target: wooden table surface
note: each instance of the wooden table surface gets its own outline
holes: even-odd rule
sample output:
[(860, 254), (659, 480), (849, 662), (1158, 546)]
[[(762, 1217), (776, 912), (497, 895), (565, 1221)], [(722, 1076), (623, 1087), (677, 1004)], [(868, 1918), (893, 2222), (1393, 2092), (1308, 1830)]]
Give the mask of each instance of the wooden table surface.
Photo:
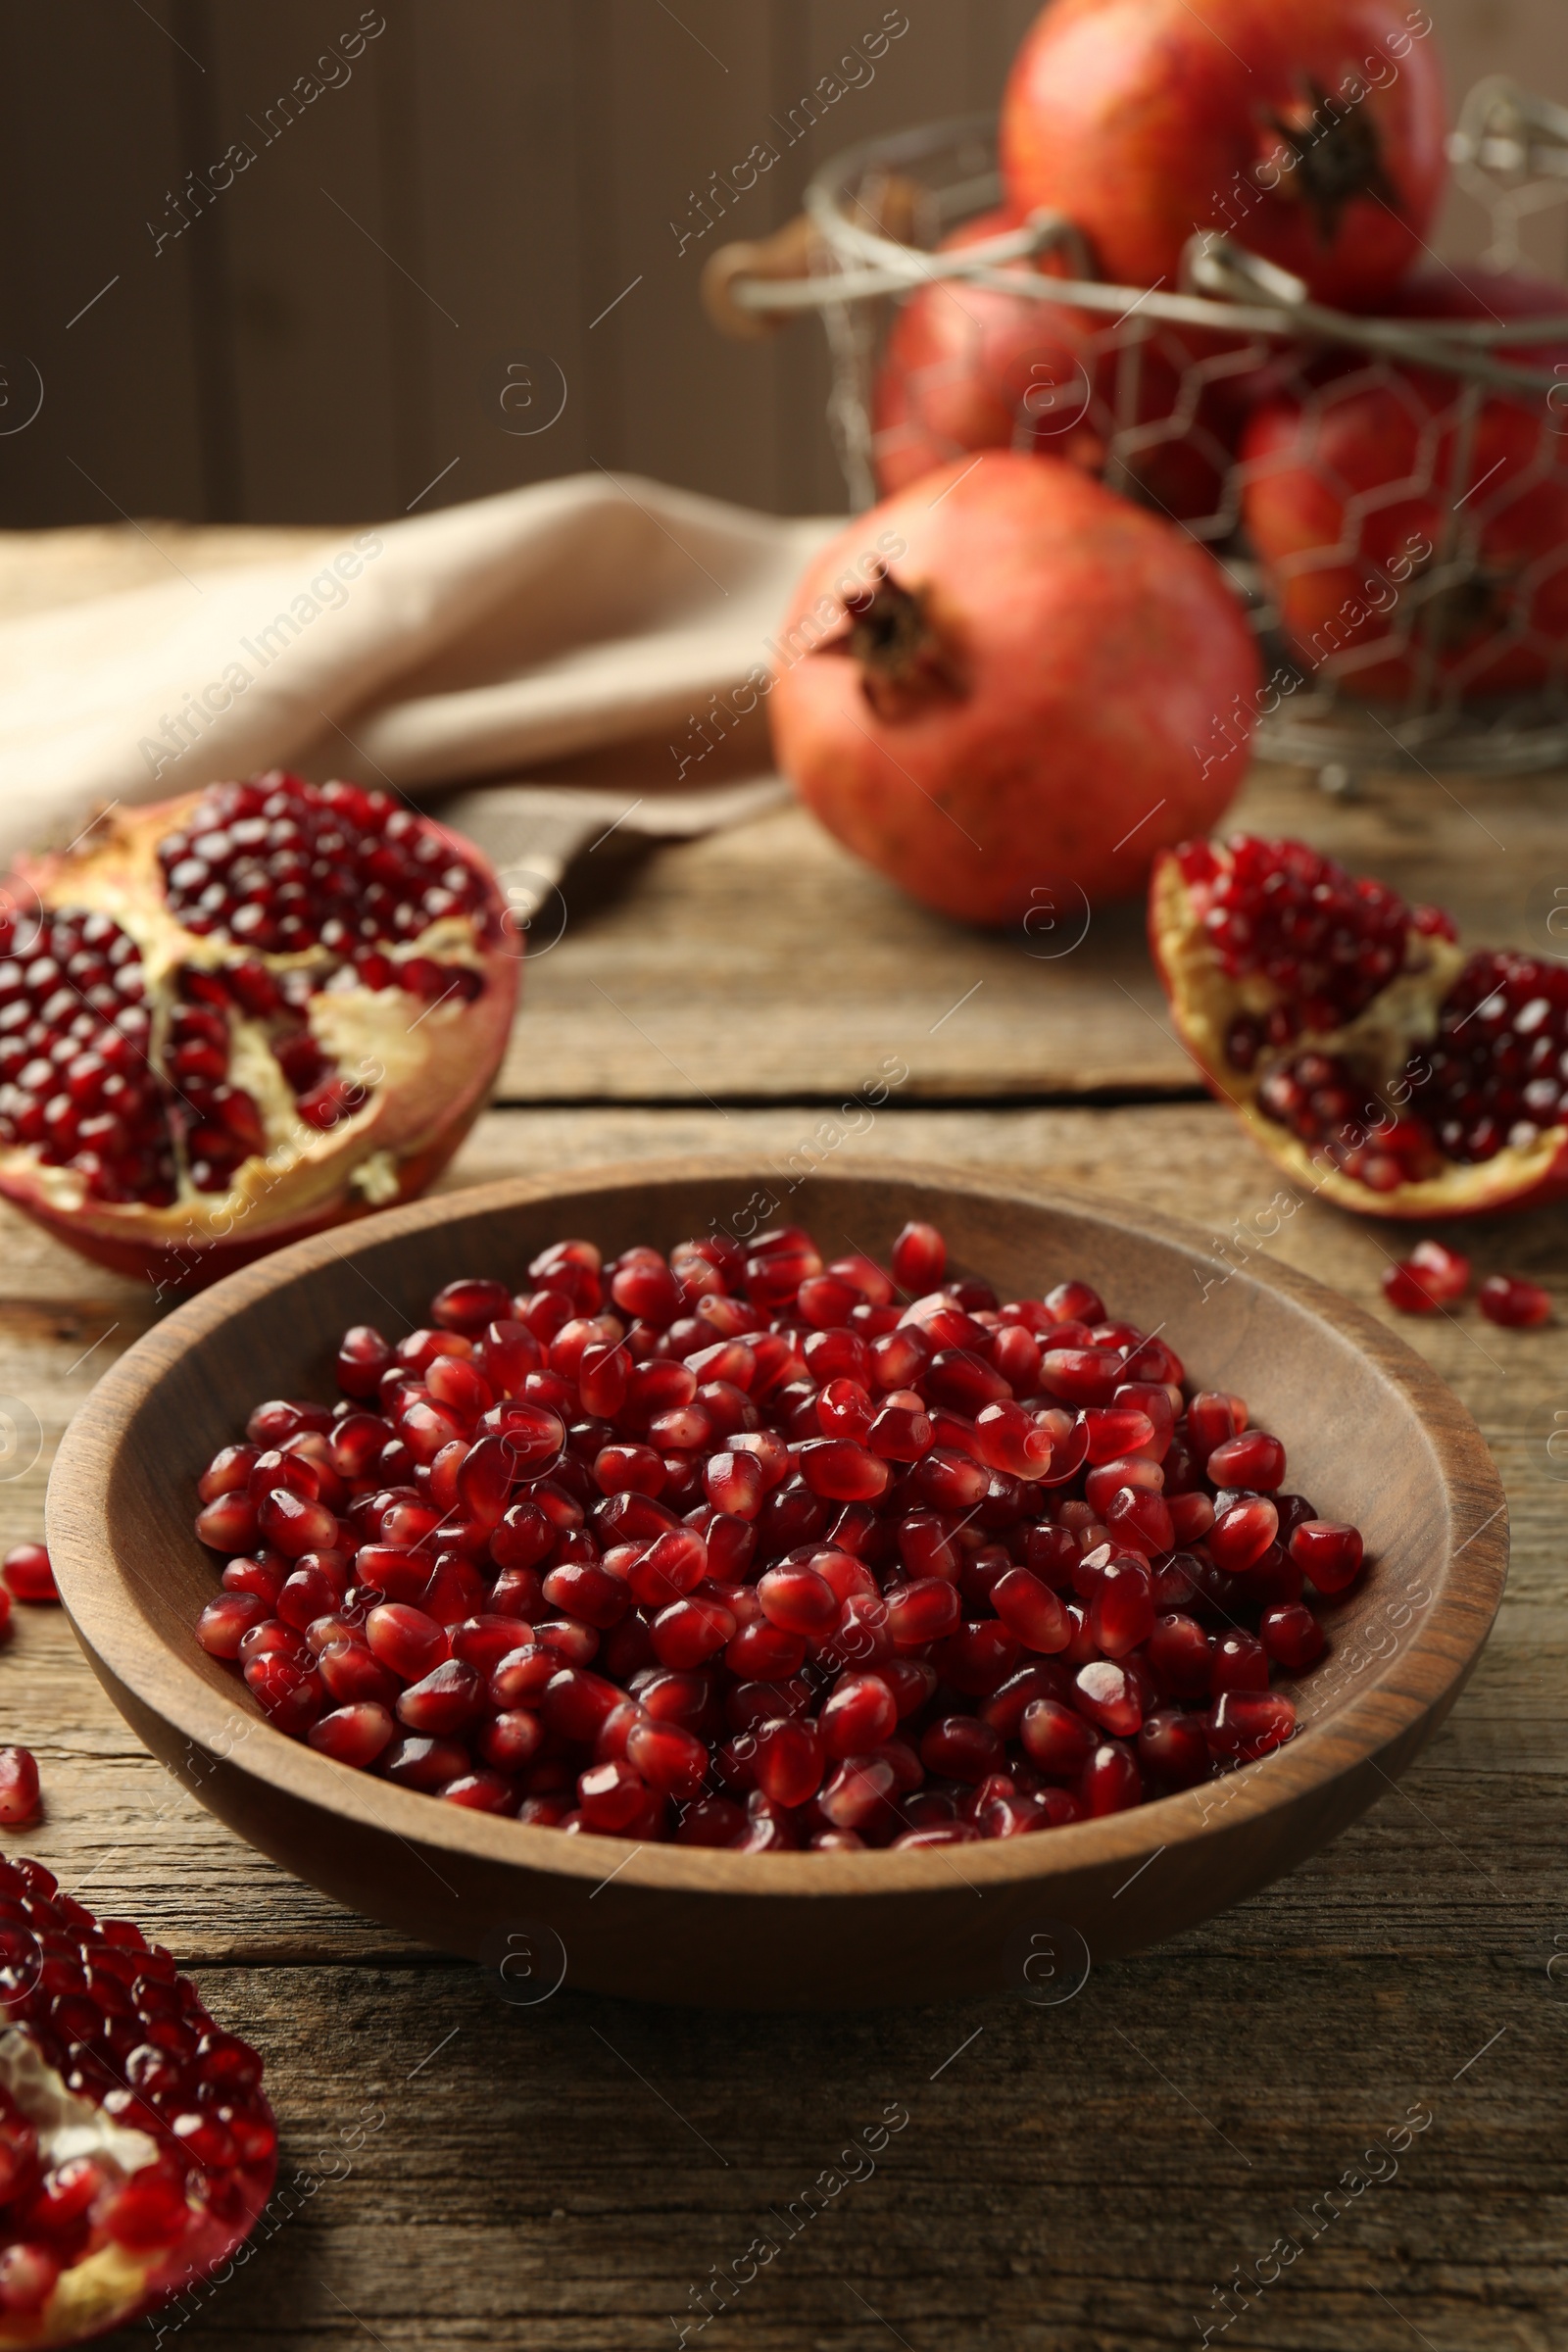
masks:
[[(758, 2352), (952, 2351), (1125, 2352), (1208, 2341), (1286, 2352), (1549, 2352), (1568, 2343), (1568, 2132), (1562, 2090), (1568, 2044), (1568, 1667), (1563, 1562), (1568, 1370), (1561, 1331), (1498, 1333), (1471, 1311), (1399, 1326), (1466, 1399), (1494, 1450), (1509, 1492), (1515, 1545), (1508, 1597), (1473, 1682), (1416, 1771), (1313, 1864), (1193, 1935), (1095, 1973), (1076, 1999), (799, 2020), (660, 2011), (563, 1991), (536, 2009), (503, 2006), (475, 1971), (339, 1909), (241, 1845), (155, 1765), (98, 1690), (59, 1611), (23, 1608), (0, 1667), (0, 1733), (39, 1754), (47, 1804), (22, 1841), (95, 1908), (136, 1917), (196, 1973), (215, 2011), (265, 2050), (293, 2191), (256, 2260), (162, 2325), (186, 2352), (212, 2347), (466, 2346), (615, 2352), (706, 2339)], [(1306, 1201), (1272, 1243), (1255, 1236), (1277, 1179), (1197, 1088), (1166, 1028), (1133, 913), (1100, 918), (1067, 954), (985, 939), (906, 906), (791, 810), (696, 844), (612, 858), (571, 881), (560, 943), (532, 967), (500, 1092), (447, 1182), (704, 1149), (913, 1157), (1082, 1182), (1278, 1254), (1373, 1307), (1391, 1236)], [(1243, 822), (1297, 831), (1458, 910), (1476, 938), (1537, 943), (1568, 847), (1562, 782), (1371, 781), (1357, 805), (1331, 804), (1299, 776), (1260, 773), (1238, 812)], [(0, 1473), (0, 1539), (36, 1537), (55, 1443), (96, 1376), (152, 1319), (147, 1290), (99, 1272), (0, 1208), (0, 1405), (21, 1433)], [(0, 612), (153, 576), (160, 539), (209, 563), (269, 549), (284, 536), (150, 529), (0, 542)], [(702, 2287), (747, 2250), (890, 2102), (909, 2117), (880, 2157), (721, 2308)], [(1568, 1316), (1568, 1253), (1560, 1210), (1474, 1228), (1478, 1265), (1544, 1278)], [(869, 1132), (847, 1137), (833, 1107), (890, 1057), (909, 1068)], [(368, 2101), (385, 2116), (360, 2148), (344, 2144)]]

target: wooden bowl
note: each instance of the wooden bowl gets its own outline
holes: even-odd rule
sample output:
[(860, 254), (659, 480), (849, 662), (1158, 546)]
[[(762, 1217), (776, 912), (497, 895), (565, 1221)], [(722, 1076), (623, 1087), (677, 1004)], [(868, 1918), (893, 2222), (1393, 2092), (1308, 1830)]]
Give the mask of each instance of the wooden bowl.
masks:
[[(1257, 1889), (1323, 1845), (1386, 1791), (1446, 1714), (1483, 1646), (1504, 1586), (1507, 1546), (1503, 1490), (1480, 1434), (1449, 1389), (1382, 1325), (1335, 1295), (1284, 1267), (1219, 1279), (1201, 1236), (1085, 1195), (892, 1164), (819, 1173), (792, 1187), (747, 1160), (699, 1160), (589, 1170), (558, 1183), (520, 1179), (419, 1202), (288, 1248), (227, 1278), (150, 1332), (105, 1376), (67, 1433), (49, 1488), (48, 1540), (63, 1597), (83, 1646), (115, 1702), (161, 1760), (247, 1841), (340, 1901), (446, 1949), (506, 1960), (503, 1981), (519, 1997), (554, 1983), (659, 2001), (767, 2009), (871, 2006), (1018, 1988), (1065, 1988), (1073, 1962), (1124, 1953), (1185, 1929)], [(949, 1849), (760, 1855), (564, 1835), (457, 1808), (338, 1765), (270, 1727), (235, 1672), (201, 1651), (192, 1622), (217, 1588), (216, 1562), (192, 1534), (195, 1476), (267, 1395), (335, 1396), (330, 1366), (342, 1328), (369, 1318), (393, 1335), (421, 1321), (434, 1289), (465, 1271), (519, 1279), (548, 1241), (582, 1233), (612, 1253), (638, 1240), (668, 1246), (716, 1222), (748, 1232), (783, 1217), (808, 1225), (829, 1248), (886, 1252), (906, 1219), (931, 1218), (948, 1236), (954, 1270), (981, 1274), (1004, 1295), (1035, 1295), (1071, 1272), (1089, 1279), (1116, 1311), (1165, 1333), (1200, 1385), (1238, 1392), (1290, 1447), (1290, 1486), (1364, 1531), (1373, 1565), (1360, 1590), (1334, 1613), (1332, 1650), (1298, 1690), (1302, 1728), (1286, 1749), (1218, 1783), (1065, 1830)]]

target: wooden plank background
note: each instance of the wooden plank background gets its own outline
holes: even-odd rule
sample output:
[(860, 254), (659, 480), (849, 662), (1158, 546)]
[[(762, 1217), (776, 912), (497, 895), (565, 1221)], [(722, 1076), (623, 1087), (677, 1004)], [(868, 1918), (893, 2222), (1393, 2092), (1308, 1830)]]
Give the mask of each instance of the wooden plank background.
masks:
[[(907, 32), (704, 234), (697, 200), (760, 139), (784, 145), (790, 110), (885, 13), (878, 0), (389, 0), (381, 30), (350, 61), (340, 47), (362, 19), (355, 1), (73, 0), (68, 8), (0, 0), (0, 190), (7, 225), (1, 362), (21, 383), (29, 358), (44, 379), (43, 411), (25, 431), (0, 435), (0, 523), (110, 522), (117, 514), (264, 522), (397, 515), (600, 463), (779, 511), (833, 510), (844, 500), (823, 418), (827, 372), (820, 332), (808, 321), (763, 345), (728, 345), (710, 329), (696, 299), (703, 258), (729, 235), (760, 235), (794, 212), (805, 180), (832, 152), (876, 133), (992, 105), (1035, 0), (907, 0)], [(1485, 71), (1503, 71), (1568, 100), (1559, 0), (1430, 0), (1456, 92)], [(565, 410), (546, 431), (515, 436), (498, 403), (509, 354), (546, 354), (565, 378)], [(172, 199), (242, 138), (256, 160), (175, 236)], [(286, 126), (269, 130), (269, 109), (337, 46), (320, 93)], [(1446, 249), (1474, 250), (1481, 232), (1473, 208), (1456, 197), (1441, 231)], [(1564, 214), (1555, 209), (1530, 232), (1538, 259), (1561, 266)]]

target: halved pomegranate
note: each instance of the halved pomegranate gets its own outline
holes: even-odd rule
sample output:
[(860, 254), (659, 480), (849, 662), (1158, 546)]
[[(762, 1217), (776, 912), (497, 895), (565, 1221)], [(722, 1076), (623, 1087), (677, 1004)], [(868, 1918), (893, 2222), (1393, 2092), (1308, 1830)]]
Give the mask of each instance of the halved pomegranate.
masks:
[(1225, 845), (1197, 841), (1160, 856), (1151, 883), (1151, 944), (1179, 1034), (1208, 1082), (1276, 1163), (1304, 1187), (1357, 1213), (1405, 1218), (1458, 1217), (1540, 1202), (1568, 1194), (1568, 967), (1513, 952), (1461, 949), (1451, 917), (1437, 907), (1409, 907), (1384, 883), (1353, 877), (1303, 843), (1238, 836)]
[(268, 2204), (276, 2170), (276, 2129), (261, 2084), (264, 2064), (255, 2049), (219, 2027), (168, 1953), (127, 1921), (98, 1921), (36, 1861), (0, 1859), (0, 2351), (81, 2342), (149, 2313), (233, 2256)]
[(175, 1288), (198, 1287), (282, 1242), (420, 1191), (452, 1154), (480, 1107), (505, 1047), (515, 999), (520, 942), (506, 924), (492, 870), (471, 845), (379, 792), (276, 773), (105, 816), (66, 853), (19, 860), (0, 913), (0, 1193), (89, 1257)]

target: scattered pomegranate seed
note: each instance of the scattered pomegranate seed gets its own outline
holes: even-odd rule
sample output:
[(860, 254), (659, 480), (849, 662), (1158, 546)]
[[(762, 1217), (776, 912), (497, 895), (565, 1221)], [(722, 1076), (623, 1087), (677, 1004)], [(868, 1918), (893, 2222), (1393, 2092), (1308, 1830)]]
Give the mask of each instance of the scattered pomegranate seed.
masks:
[(519, 1295), (487, 1275), (449, 1282), (418, 1328), (394, 1346), (369, 1325), (346, 1332), (335, 1355), (340, 1404), (269, 1399), (200, 1475), (197, 1532), (228, 1561), (196, 1629), (208, 1653), (232, 1662), (273, 1723), (329, 1759), (466, 1807), (580, 1834), (776, 1851), (843, 1851), (1031, 1835), (1121, 1809), (1260, 1757), (1295, 1729), (1270, 1673), (1301, 1674), (1326, 1646), (1310, 1596), (1343, 1592), (1363, 1570), (1361, 1537), (1285, 1492), (1286, 1448), (1232, 1394), (1189, 1391), (1169, 1344), (1112, 1318), (1086, 1282), (1002, 1304), (979, 1279), (946, 1280), (947, 1246), (932, 1226), (910, 1225), (884, 1269), (858, 1252), (830, 1262), (798, 1227), (760, 1234), (744, 1255), (719, 1238), (605, 1260), (591, 1244), (568, 1240), (539, 1254)]
[(1550, 1320), (1551, 1306), (1549, 1294), (1541, 1286), (1524, 1278), (1496, 1275), (1484, 1280), (1478, 1295), (1478, 1303), (1483, 1314), (1498, 1326), (1517, 1328), (1537, 1328)]
[(40, 1796), (39, 1775), (36, 1761), (28, 1749), (18, 1746), (0, 1747), (0, 1823), (11, 1825), (27, 1821), (36, 1813)]
[(0, 1574), (11, 1593), (18, 1599), (30, 1602), (58, 1602), (60, 1596), (55, 1582), (47, 1548), (43, 1544), (27, 1543), (11, 1548), (0, 1562)]

